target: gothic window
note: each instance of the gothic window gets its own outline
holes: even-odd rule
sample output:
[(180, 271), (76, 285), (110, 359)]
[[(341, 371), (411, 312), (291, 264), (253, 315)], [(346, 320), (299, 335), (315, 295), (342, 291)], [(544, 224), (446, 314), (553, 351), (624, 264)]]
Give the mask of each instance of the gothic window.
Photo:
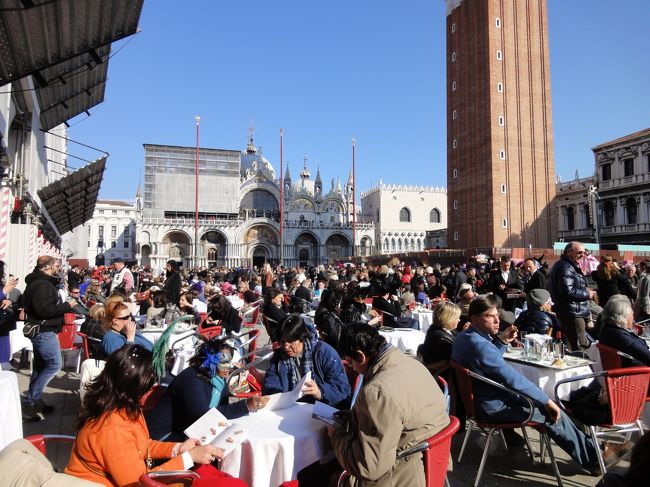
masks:
[(400, 222), (410, 222), (411, 220), (411, 213), (409, 209), (405, 207), (400, 210), (399, 219)]
[(440, 223), (441, 221), (441, 213), (439, 209), (435, 208), (431, 210), (430, 215), (430, 222), (433, 223)]

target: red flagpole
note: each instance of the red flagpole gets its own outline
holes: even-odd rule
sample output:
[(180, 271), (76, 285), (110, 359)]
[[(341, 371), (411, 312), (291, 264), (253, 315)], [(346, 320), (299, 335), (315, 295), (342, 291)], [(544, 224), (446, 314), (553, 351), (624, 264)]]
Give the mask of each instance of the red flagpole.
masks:
[(352, 195), (353, 199), (352, 204), (353, 211), (352, 220), (352, 235), (353, 239), (352, 250), (352, 257), (356, 256), (355, 255), (356, 241), (356, 185), (355, 162), (355, 140), (353, 137), (352, 142)]
[(284, 187), (283, 179), (283, 130), (281, 127), (280, 132), (280, 223), (280, 249), (279, 256), (280, 264), (283, 265), (283, 185)]
[(198, 267), (198, 210), (199, 188), (199, 139), (200, 117), (196, 116), (195, 118), (196, 122), (196, 144), (195, 167), (195, 221), (194, 244), (194, 267)]

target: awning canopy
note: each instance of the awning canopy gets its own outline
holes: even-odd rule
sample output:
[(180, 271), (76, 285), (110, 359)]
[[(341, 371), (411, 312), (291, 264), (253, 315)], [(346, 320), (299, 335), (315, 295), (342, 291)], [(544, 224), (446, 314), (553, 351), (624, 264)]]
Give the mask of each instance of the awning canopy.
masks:
[(62, 78), (66, 81), (66, 75), (87, 64), (89, 58), (99, 65), (99, 49), (136, 32), (144, 0), (3, 0), (0, 15), (0, 86), (29, 75), (33, 76), (37, 85), (43, 86)]
[(92, 218), (106, 164), (106, 155), (90, 164), (81, 168), (73, 173), (58, 180), (40, 189), (37, 193), (47, 212), (61, 234), (68, 232)]

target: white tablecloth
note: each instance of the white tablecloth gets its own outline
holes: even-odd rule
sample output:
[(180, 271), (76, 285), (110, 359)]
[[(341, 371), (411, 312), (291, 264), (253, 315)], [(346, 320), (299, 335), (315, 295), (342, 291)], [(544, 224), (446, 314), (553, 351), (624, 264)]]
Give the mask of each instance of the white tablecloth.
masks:
[(324, 424), (311, 418), (313, 404), (298, 403), (290, 408), (283, 410), (253, 413), (232, 422), (244, 426), (248, 433), (248, 438), (241, 447), (230, 452), (221, 462), (220, 469), (244, 481), (251, 487), (276, 487), (285, 481), (296, 479), (299, 471), (318, 460), (327, 452), (329, 444)]
[(418, 346), (424, 342), (426, 336), (424, 332), (418, 330), (408, 329), (396, 329), (393, 331), (384, 331), (380, 330), (379, 333), (386, 338), (386, 341), (404, 352), (410, 351), (414, 355), (416, 354)]
[(2, 404), (0, 407), (0, 450), (15, 440), (23, 437), (22, 419), (20, 399), (17, 377), (14, 372), (6, 371), (0, 371), (0, 396)]
[(418, 321), (420, 328), (422, 332), (426, 333), (429, 328), (432, 324), (433, 320), (433, 311), (411, 311), (411, 317)]
[[(509, 360), (509, 364), (532, 382), (540, 387), (551, 399), (555, 400), (554, 391), (555, 384), (561, 380), (581, 375), (590, 374), (592, 371), (591, 367), (587, 365), (559, 370), (522, 363)], [(571, 391), (576, 390), (591, 383), (593, 379), (572, 382), (561, 386), (558, 391), (559, 398), (563, 400), (567, 400)]]
[[(155, 343), (161, 336), (164, 330), (162, 329), (144, 329), (140, 331), (143, 336), (153, 343)], [(187, 337), (193, 335), (195, 332), (195, 330), (190, 330), (177, 333), (172, 333), (169, 339), (169, 343), (170, 345), (183, 337)], [(181, 347), (185, 344), (183, 343), (192, 341), (189, 339), (181, 342), (173, 348)]]
[(233, 307), (233, 308), (238, 309), (244, 306), (245, 305), (245, 301), (238, 296), (236, 295), (229, 295), (231, 296), (226, 296), (226, 299), (230, 302)]

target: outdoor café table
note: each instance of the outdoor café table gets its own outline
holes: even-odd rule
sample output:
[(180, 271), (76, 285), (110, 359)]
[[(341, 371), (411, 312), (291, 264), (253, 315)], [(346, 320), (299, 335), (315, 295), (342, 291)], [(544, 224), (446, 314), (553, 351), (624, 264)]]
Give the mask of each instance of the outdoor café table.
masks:
[(299, 471), (322, 458), (330, 448), (324, 423), (312, 418), (313, 404), (297, 403), (290, 408), (274, 411), (264, 411), (256, 412), (231, 421), (246, 428), (248, 437), (242, 444), (241, 448), (236, 448), (224, 457), (219, 468), (223, 471), (243, 480), (251, 487), (276, 487), (288, 480), (296, 479)]
[(390, 329), (386, 327), (381, 327), (379, 330), (380, 335), (384, 336), (387, 342), (403, 352), (408, 352), (415, 356), (418, 346), (424, 342), (425, 338), (425, 333), (421, 331), (408, 328), (400, 328)]
[(236, 295), (229, 295), (231, 296), (226, 296), (226, 298), (231, 304), (235, 309), (239, 309), (245, 305), (245, 301), (238, 296)]
[[(554, 390), (555, 384), (561, 380), (582, 375), (589, 374), (592, 372), (591, 361), (567, 356), (564, 359), (566, 365), (562, 367), (552, 366), (551, 363), (553, 358), (541, 361), (527, 361), (523, 358), (520, 350), (505, 352), (504, 357), (512, 367), (526, 377), (534, 384), (541, 388), (551, 399), (555, 399)], [(587, 379), (585, 380), (575, 381), (568, 384), (563, 384), (558, 390), (559, 399), (568, 400), (571, 391), (576, 390), (591, 383), (593, 379)]]
[[(154, 343), (159, 339), (162, 334), (164, 330), (163, 328), (145, 328), (141, 330), (140, 329), (140, 333), (151, 342)], [(195, 333), (194, 329), (172, 333), (170, 337), (170, 344), (178, 340), (182, 337), (189, 336)], [(181, 344), (184, 342), (180, 342)]]
[(23, 437), (20, 397), (16, 373), (9, 371), (0, 371), (0, 398), (2, 398), (2, 405), (0, 408), (0, 451), (7, 445), (15, 440)]
[(433, 312), (428, 310), (415, 310), (411, 312), (411, 317), (419, 322), (420, 330), (426, 334), (427, 330), (429, 329), (432, 324), (433, 320)]

